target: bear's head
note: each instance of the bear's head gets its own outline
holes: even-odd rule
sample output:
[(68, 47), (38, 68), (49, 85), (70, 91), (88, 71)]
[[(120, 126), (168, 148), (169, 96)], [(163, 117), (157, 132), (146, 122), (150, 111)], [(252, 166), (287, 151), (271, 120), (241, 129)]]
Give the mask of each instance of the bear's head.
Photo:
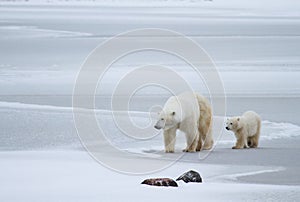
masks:
[(241, 127), (241, 118), (239, 117), (234, 117), (227, 119), (226, 126), (225, 128), (228, 130), (235, 131), (239, 130)]
[(158, 130), (162, 129), (167, 130), (171, 128), (172, 128), (178, 124), (177, 117), (177, 113), (174, 111), (161, 111), (159, 114), (157, 123), (155, 124), (154, 128), (158, 129)]

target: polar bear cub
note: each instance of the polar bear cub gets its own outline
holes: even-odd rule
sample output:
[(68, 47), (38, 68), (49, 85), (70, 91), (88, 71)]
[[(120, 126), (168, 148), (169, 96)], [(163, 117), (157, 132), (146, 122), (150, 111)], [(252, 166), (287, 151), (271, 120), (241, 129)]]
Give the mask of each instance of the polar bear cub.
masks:
[(199, 151), (202, 149), (211, 149), (213, 145), (212, 128), (212, 111), (209, 103), (207, 99), (202, 96), (192, 92), (187, 92), (174, 96), (170, 97), (165, 104), (162, 111), (159, 114), (159, 118), (157, 122), (154, 127), (157, 129), (164, 129), (164, 136), (165, 152), (169, 153), (173, 153), (175, 148), (176, 133), (177, 129), (185, 133), (187, 147), (182, 151), (188, 152), (192, 152)]
[(260, 136), (261, 122), (260, 116), (256, 113), (252, 111), (246, 111), (242, 116), (238, 117), (233, 117), (228, 119), (226, 125), (226, 129), (229, 130), (233, 131), (236, 137), (237, 141), (236, 140), (236, 145), (232, 147), (232, 149), (236, 149), (247, 148), (250, 146), (251, 148), (255, 148), (258, 146), (259, 136)]

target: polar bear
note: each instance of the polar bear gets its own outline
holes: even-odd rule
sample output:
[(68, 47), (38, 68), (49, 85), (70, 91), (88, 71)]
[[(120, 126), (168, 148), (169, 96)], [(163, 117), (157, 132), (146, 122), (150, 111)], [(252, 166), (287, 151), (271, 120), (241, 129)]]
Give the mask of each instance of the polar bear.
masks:
[(236, 145), (232, 147), (232, 149), (236, 149), (247, 148), (250, 146), (251, 148), (255, 148), (258, 146), (259, 136), (260, 136), (261, 122), (260, 116), (256, 113), (252, 111), (246, 111), (242, 116), (238, 117), (233, 117), (228, 119), (226, 125), (226, 129), (229, 130), (233, 131), (236, 137), (237, 141), (236, 140)]
[(164, 129), (164, 135), (165, 153), (173, 153), (175, 148), (176, 133), (177, 129), (185, 133), (187, 146), (183, 151), (186, 152), (192, 152), (199, 151), (202, 149), (211, 149), (214, 143), (212, 133), (212, 112), (210, 104), (206, 98), (202, 96), (195, 93), (190, 92), (186, 92), (175, 96), (170, 97), (165, 104), (162, 110), (159, 114), (159, 118), (157, 122), (154, 127), (157, 129)]

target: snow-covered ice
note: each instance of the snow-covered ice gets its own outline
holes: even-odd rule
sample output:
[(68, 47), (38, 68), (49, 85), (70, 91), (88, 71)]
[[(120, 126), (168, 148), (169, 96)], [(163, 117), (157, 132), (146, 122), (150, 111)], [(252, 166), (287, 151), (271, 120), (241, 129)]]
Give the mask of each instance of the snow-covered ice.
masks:
[[(266, 197), (271, 200), (295, 200), (299, 197), (298, 174), (299, 163), (298, 162), (300, 134), (300, 127), (294, 124), (263, 121), (263, 127), (260, 148), (241, 151), (230, 150), (235, 141), (233, 135), (227, 132), (223, 133), (216, 143), (217, 147), (204, 159), (199, 159), (198, 154), (186, 154), (177, 161), (173, 162), (177, 156), (168, 155), (163, 152), (162, 137), (158, 135), (148, 141), (137, 141), (124, 136), (121, 132), (114, 128), (113, 120), (109, 111), (97, 111), (100, 120), (104, 121), (110, 135), (109, 139), (115, 146), (128, 153), (128, 158), (136, 158), (136, 164), (152, 164), (156, 161), (169, 161), (167, 169), (148, 174), (134, 176), (117, 173), (99, 164), (85, 152), (78, 139), (74, 126), (71, 108), (2, 102), (0, 106), (1, 116), (6, 118), (1, 121), (1, 146), (2, 150), (0, 154), (1, 164), (1, 174), (3, 193), (0, 198), (5, 201), (24, 201), (41, 200), (46, 201), (61, 200), (90, 201), (103, 200), (118, 201), (122, 199), (138, 201), (145, 197), (145, 201), (158, 200), (172, 193), (171, 199), (198, 199), (193, 193), (201, 194), (201, 198), (213, 201), (250, 200), (259, 200)], [(187, 185), (180, 183), (179, 191), (155, 188), (139, 185), (142, 180), (149, 177), (170, 177), (175, 178), (189, 169), (199, 170), (205, 182), (200, 185)], [(181, 150), (184, 146), (184, 139), (182, 134), (178, 134), (178, 142), (176, 146), (176, 154), (181, 156)], [(148, 113), (130, 113), (137, 116), (140, 123), (147, 122)], [(113, 153), (103, 152), (104, 155), (116, 161), (120, 161), (119, 156)], [(216, 117), (214, 121), (224, 121), (220, 117)], [(125, 116), (121, 112), (120, 116)], [(126, 158), (122, 161), (127, 162)]]
[(276, 172), (278, 169), (267, 169), (244, 166), (223, 166), (194, 163), (179, 162), (165, 170), (161, 172), (147, 176), (163, 176), (175, 178), (187, 170), (192, 168), (200, 170), (204, 180), (204, 184), (186, 184), (179, 182), (179, 188), (163, 188), (151, 187), (140, 184), (146, 176), (129, 176), (116, 173), (102, 167), (91, 159), (87, 154), (80, 152), (49, 152), (0, 152), (1, 166), (1, 175), (2, 183), (1, 200), (4, 201), (116, 201), (144, 201), (163, 200), (167, 199), (179, 201), (186, 200), (230, 201), (248, 200), (249, 201), (258, 201), (266, 199), (272, 201), (296, 201), (299, 197), (299, 186), (268, 185), (264, 184), (237, 183), (236, 178), (245, 175), (253, 175), (260, 173)]

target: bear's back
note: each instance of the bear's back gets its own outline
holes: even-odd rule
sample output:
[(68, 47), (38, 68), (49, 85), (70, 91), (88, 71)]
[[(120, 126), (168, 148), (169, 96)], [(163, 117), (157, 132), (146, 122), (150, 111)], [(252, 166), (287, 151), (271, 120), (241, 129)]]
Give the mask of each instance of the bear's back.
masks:
[(198, 101), (196, 98), (194, 93), (192, 92), (185, 92), (175, 96), (171, 96), (167, 101), (165, 104), (164, 109), (164, 111), (169, 112), (175, 111), (176, 112), (180, 114), (182, 113), (183, 118), (192, 116), (196, 116), (196, 117), (200, 116)]

